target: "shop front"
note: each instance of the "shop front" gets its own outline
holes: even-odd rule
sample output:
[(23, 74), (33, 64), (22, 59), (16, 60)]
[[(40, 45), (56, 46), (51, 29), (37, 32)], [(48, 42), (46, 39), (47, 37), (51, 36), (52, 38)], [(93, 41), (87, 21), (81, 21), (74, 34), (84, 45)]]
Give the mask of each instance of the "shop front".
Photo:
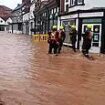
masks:
[(70, 13), (68, 13), (62, 16), (61, 14), (60, 19), (60, 25), (64, 25), (65, 29), (66, 37), (64, 44), (67, 45), (71, 46), (69, 45), (71, 45), (70, 36), (70, 25), (75, 25), (76, 27), (77, 33), (78, 31), (77, 39), (76, 48), (80, 50), (81, 52), (82, 48), (83, 40), (83, 36), (82, 36), (85, 32), (87, 30), (87, 26), (90, 25), (91, 25), (91, 30), (93, 35), (92, 40), (90, 52), (93, 53), (105, 53), (105, 10), (103, 9), (91, 9), (89, 10), (80, 10)]
[[(71, 34), (70, 36), (71, 26), (74, 25), (75, 25), (77, 30), (78, 30), (77, 21), (79, 19), (75, 18), (68, 18), (64, 19), (61, 19), (60, 23), (62, 23), (60, 24), (64, 26), (64, 30), (66, 34), (66, 39), (65, 37), (64, 45), (71, 46), (72, 46), (71, 43)], [(77, 39), (78, 41), (78, 37), (77, 35)], [(76, 45), (77, 47), (77, 42)]]

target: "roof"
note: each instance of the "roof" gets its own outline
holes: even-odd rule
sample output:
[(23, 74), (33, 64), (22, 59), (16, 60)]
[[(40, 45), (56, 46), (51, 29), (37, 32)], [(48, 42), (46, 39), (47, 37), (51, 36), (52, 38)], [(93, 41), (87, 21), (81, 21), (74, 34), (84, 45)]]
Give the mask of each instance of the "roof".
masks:
[(22, 8), (23, 4), (18, 4), (17, 6), (12, 12)]
[(0, 5), (0, 17), (4, 20), (6, 21), (11, 15), (11, 11), (13, 10), (3, 5)]
[(10, 11), (11, 9), (11, 11), (13, 10), (8, 7), (3, 5), (0, 5), (0, 10), (3, 9), (8, 10), (6, 11)]

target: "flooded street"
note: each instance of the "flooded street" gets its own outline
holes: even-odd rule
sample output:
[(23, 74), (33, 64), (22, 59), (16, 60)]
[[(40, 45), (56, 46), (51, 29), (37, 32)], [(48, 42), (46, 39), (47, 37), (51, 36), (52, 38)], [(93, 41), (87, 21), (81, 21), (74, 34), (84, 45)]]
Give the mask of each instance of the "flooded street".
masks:
[(65, 48), (64, 46), (62, 54), (58, 56), (50, 55), (47, 54), (47, 44), (40, 42), (40, 43), (32, 41), (30, 36), (24, 35), (17, 35), (4, 33), (0, 33), (0, 100), (3, 104), (4, 105), (105, 105), (105, 56), (103, 55), (94, 55), (96, 59), (93, 61), (91, 61), (85, 58), (79, 53), (73, 54), (73, 52), (69, 49), (71, 48)]

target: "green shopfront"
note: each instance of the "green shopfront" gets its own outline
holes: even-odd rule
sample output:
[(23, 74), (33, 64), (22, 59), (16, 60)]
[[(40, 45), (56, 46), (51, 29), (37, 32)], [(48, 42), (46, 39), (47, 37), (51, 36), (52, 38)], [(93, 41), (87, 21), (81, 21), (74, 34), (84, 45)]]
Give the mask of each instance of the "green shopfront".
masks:
[[(82, 22), (82, 34), (84, 34), (87, 29), (87, 25), (90, 25), (91, 27), (92, 32), (93, 36), (91, 46), (90, 52), (99, 53), (100, 53), (101, 45), (102, 31), (102, 19), (100, 18), (94, 18), (92, 19), (83, 19)], [(81, 42), (80, 46), (81, 44), (80, 48), (81, 50), (83, 39), (81, 35)]]
[(93, 53), (105, 53), (105, 10), (103, 9), (92, 9), (88, 10), (81, 10), (75, 11), (71, 13), (64, 14), (60, 16), (60, 24), (63, 24), (65, 26), (66, 38), (65, 43), (63, 44), (67, 43), (65, 44), (70, 46), (70, 31), (69, 25), (76, 25), (76, 28), (78, 32), (77, 39), (76, 47), (81, 51), (83, 42), (83, 38), (82, 36), (87, 29), (87, 25), (91, 25), (91, 28), (93, 35), (91, 46), (90, 52)]

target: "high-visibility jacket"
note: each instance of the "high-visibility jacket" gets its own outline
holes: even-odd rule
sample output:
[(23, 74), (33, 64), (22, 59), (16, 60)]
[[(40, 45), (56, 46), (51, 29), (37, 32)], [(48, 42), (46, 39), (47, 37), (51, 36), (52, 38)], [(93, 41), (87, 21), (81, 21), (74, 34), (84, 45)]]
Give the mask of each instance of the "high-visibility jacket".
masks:
[(55, 43), (59, 41), (59, 32), (57, 31), (53, 32), (49, 32), (48, 35), (49, 35), (48, 39), (48, 43)]

